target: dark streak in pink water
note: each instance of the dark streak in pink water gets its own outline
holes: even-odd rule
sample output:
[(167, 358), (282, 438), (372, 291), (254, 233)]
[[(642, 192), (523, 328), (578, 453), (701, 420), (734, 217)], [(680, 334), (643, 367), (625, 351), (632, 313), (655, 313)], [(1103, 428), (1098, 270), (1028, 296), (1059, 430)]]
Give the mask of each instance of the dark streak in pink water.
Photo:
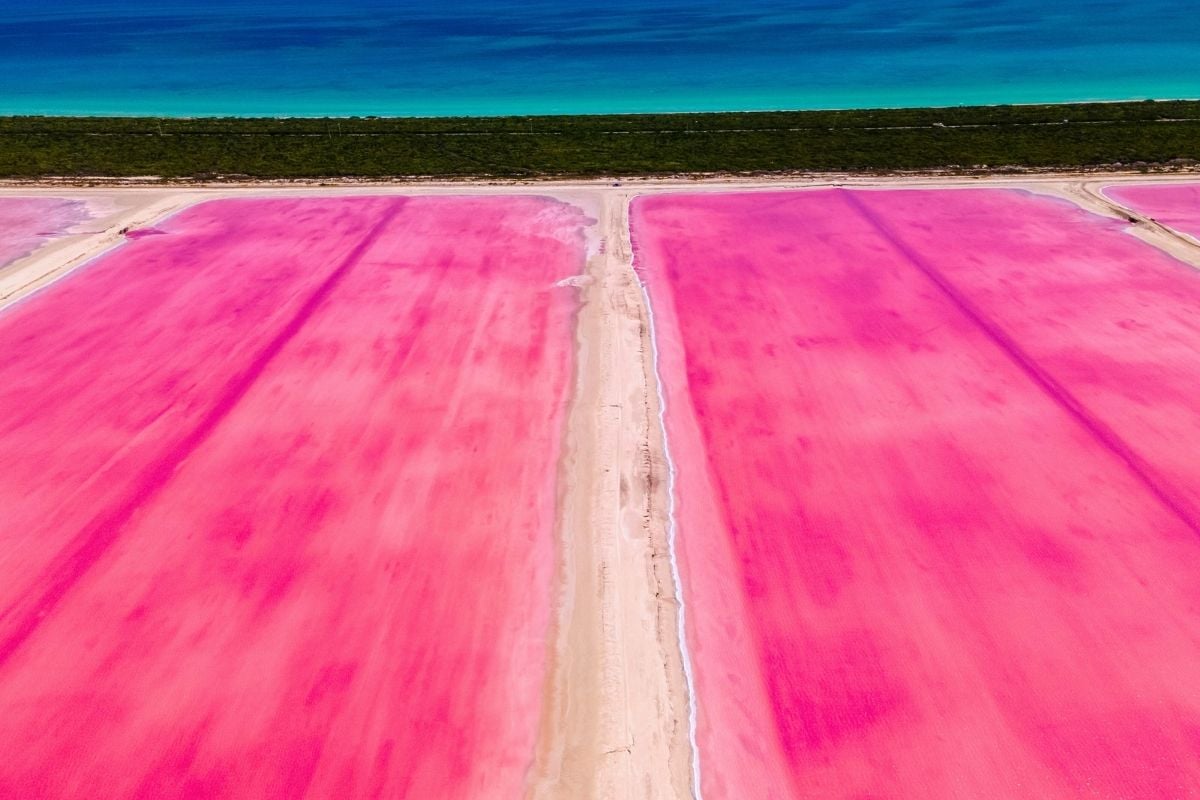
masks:
[(128, 230), (124, 234), (126, 239), (134, 240), (159, 235), (164, 235), (166, 232), (158, 228), (152, 227)]
[(64, 234), (73, 226), (90, 218), (85, 202), (66, 199), (36, 197), (28, 198), (0, 197), (0, 269), (34, 251), (48, 239)]
[(1200, 542), (1190, 523), (1200, 466), (1181, 457), (1200, 446), (1200, 405), (1185, 376), (1200, 374), (1200, 276), (1104, 222), (1063, 203), (1004, 191), (814, 192), (656, 197), (636, 200), (632, 216), (639, 266), (651, 289), (677, 483), (678, 541), (698, 699), (701, 766), (706, 798), (830, 797), (1183, 798), (1200, 796), (1200, 674)]
[(8, 507), (1, 564), (6, 659), (0, 670), (0, 797), (519, 797), (538, 722), (554, 557), (555, 470), (570, 370), (573, 292), (553, 286), (582, 266), (581, 213), (538, 198), (353, 199), (225, 201), (197, 206), (162, 226), (172, 235), (134, 241), (0, 317), (0, 348), (21, 355), (0, 364), (0, 491)]
[(396, 199), (329, 275), (304, 301), (294, 314), (249, 362), (243, 370), (226, 381), (223, 391), (193, 429), (145, 467), (142, 476), (134, 481), (132, 494), (122, 502), (99, 510), (98, 515), (82, 529), (48, 567), (40, 580), (34, 582), (28, 595), (0, 613), (0, 668), (6, 662), (81, 576), (106, 552), (134, 513), (172, 479), (177, 468), (214, 430), (244, 396), (270, 362), (301, 329), (318, 307), (344, 277), (359, 261), (403, 207), (404, 199)]
[(1044, 368), (999, 325), (992, 320), (933, 265), (934, 256), (926, 257), (907, 245), (904, 240), (893, 232), (891, 224), (858, 198), (858, 193), (845, 192), (844, 196), (896, 250), (920, 270), (966, 315), (984, 332), (1040, 387), (1120, 459), (1127, 464), (1129, 468), (1163, 504), (1179, 516), (1181, 521), (1200, 537), (1200, 513), (1183, 497), (1117, 433), (1094, 414)]
[[(1071, 396), (1087, 426), (1148, 482), (1153, 492), (1197, 531), (1200, 518), (1200, 475), (1194, 449), (1200, 440), (1200, 397), (1195, 390), (1195, 376), (1200, 373), (1200, 272), (1123, 233), (1124, 225), (1096, 217), (1060, 201), (1006, 192), (956, 192), (954, 204), (939, 204), (921, 192), (862, 195), (863, 201), (888, 218), (912, 249), (916, 250), (989, 320), (996, 333), (1020, 344), (1025, 357)], [(982, 268), (961, 254), (985, 253)]]

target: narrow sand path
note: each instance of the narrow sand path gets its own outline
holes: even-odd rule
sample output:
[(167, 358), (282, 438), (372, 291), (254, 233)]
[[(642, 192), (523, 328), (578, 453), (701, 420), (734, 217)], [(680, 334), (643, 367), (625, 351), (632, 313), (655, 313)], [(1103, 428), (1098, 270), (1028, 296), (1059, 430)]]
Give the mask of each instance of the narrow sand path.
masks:
[[(203, 198), (201, 193), (173, 193), (116, 190), (96, 193), (69, 191), (56, 192), (55, 195), (86, 200), (95, 217), (79, 227), (83, 229), (69, 233), (44, 245), (28, 255), (0, 269), (0, 307), (19, 300), (44, 287), (124, 241), (123, 230), (148, 226)], [(24, 194), (20, 192), (5, 192), (5, 194)]]
[(628, 194), (606, 191), (600, 210), (601, 245), (589, 261), (577, 334), (579, 375), (568, 429), (562, 518), (564, 594), (531, 798), (685, 798), (692, 795), (686, 682), (679, 650), (676, 593), (667, 542), (668, 479), (651, 354), (650, 324), (632, 264), (627, 222)]
[(1200, 268), (1200, 243), (1190, 236), (1160, 223), (1140, 212), (1122, 204), (1104, 194), (1103, 190), (1114, 182), (1108, 181), (1092, 181), (1078, 184), (1067, 184), (1064, 189), (1064, 195), (1086, 209), (1128, 220), (1134, 226), (1132, 232), (1139, 238), (1177, 258)]

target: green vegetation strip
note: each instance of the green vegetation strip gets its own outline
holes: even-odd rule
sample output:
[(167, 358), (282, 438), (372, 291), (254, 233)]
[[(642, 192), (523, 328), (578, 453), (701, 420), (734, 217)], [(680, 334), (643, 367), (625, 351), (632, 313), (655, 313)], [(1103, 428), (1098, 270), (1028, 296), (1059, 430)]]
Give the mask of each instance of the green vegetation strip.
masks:
[(1126, 103), (789, 112), (475, 118), (360, 118), (332, 119), (32, 117), (0, 117), (0, 178), (159, 176), (163, 178), (376, 178), (414, 176), (526, 178), (816, 171), (881, 172), (1184, 166), (1200, 160), (1200, 101)]

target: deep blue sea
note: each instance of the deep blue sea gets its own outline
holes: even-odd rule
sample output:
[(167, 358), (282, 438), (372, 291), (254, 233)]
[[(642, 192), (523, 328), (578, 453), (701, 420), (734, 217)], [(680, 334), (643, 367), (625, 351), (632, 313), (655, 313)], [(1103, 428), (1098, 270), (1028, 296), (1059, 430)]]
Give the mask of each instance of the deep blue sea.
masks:
[(1190, 0), (611, 0), (584, 3), (577, 0), (368, 0), (265, 2), (261, 0), (2, 0), (0, 11), (0, 113), (215, 115), (463, 115), (823, 108), (1200, 97), (1200, 25)]

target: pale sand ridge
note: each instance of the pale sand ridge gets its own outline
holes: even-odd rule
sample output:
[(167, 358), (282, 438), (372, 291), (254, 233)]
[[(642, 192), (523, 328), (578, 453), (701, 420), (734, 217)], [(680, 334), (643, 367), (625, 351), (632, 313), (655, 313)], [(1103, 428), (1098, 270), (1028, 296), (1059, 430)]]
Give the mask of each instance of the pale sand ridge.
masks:
[(578, 389), (569, 424), (562, 522), (565, 590), (538, 757), (530, 793), (532, 798), (685, 798), (691, 796), (687, 696), (678, 643), (674, 582), (666, 542), (667, 480), (651, 360), (648, 318), (632, 268), (627, 221), (628, 196), (605, 192), (600, 214), (602, 245), (589, 261), (577, 336)]
[[(0, 269), (0, 307), (20, 299), (46, 286), (109, 249), (124, 242), (123, 230), (147, 226), (199, 199), (191, 195), (179, 195), (156, 192), (110, 190), (105, 192), (86, 193), (77, 191), (57, 192), (52, 194), (86, 200), (94, 217), (80, 226), (85, 230), (72, 232), (47, 243), (28, 255)], [(0, 195), (28, 193), (0, 191)]]

